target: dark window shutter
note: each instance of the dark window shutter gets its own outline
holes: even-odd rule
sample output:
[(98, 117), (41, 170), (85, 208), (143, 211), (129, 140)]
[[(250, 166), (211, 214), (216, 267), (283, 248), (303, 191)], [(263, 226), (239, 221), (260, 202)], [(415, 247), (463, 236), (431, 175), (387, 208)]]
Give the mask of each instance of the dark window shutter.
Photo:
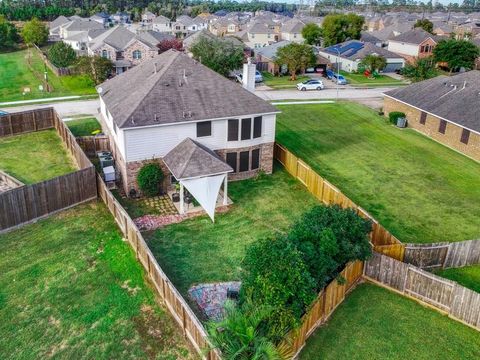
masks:
[(262, 136), (262, 117), (260, 116), (261, 117), (256, 117), (255, 116), (254, 121), (253, 138), (257, 138)]
[(469, 141), (470, 131), (466, 129), (462, 129), (462, 132), (460, 141), (465, 144), (468, 144)]
[(237, 119), (231, 119), (229, 120), (228, 121), (228, 141), (238, 141), (238, 134), (239, 120)]
[(252, 170), (260, 168), (259, 167), (259, 161), (260, 161), (259, 157), (260, 153), (260, 149), (254, 149), (256, 150), (252, 150), (251, 164), (251, 168)]
[(233, 168), (234, 172), (237, 172), (237, 153), (235, 152), (231, 153), (227, 153), (226, 156), (226, 160), (227, 164), (231, 166)]
[(198, 122), (197, 125), (197, 137), (211, 136), (211, 121), (207, 121), (203, 122)]
[(240, 161), (239, 172), (249, 171), (249, 151), (243, 151), (245, 152), (240, 152)]
[(247, 140), (251, 138), (251, 118), (244, 118), (246, 119), (242, 119), (241, 130), (241, 140)]
[(440, 120), (439, 129), (438, 131), (443, 134), (445, 134), (447, 125), (447, 122), (444, 120)]
[(426, 123), (427, 113), (423, 112), (421, 112), (420, 120), (420, 124), (425, 125)]

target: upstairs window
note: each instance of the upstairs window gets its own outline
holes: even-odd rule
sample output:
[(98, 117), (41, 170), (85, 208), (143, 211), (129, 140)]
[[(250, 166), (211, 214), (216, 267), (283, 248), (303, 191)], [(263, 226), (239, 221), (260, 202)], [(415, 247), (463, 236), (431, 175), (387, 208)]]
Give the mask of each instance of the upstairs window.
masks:
[(133, 59), (134, 59), (138, 60), (142, 58), (142, 54), (140, 50), (137, 50), (133, 51), (133, 55), (132, 53)]
[(466, 129), (462, 129), (462, 132), (460, 141), (465, 144), (468, 144), (469, 141), (470, 131)]
[(440, 120), (439, 129), (438, 128), (439, 133), (444, 134), (445, 134), (446, 131), (447, 123), (445, 120)]
[(205, 121), (203, 122), (198, 122), (197, 125), (197, 137), (202, 137), (211, 136), (211, 121)]
[(109, 54), (107, 50), (102, 50), (102, 55), (100, 55), (104, 58), (108, 58), (107, 59), (109, 58)]
[(251, 139), (251, 118), (245, 118), (241, 120), (241, 140), (246, 140)]
[(229, 120), (228, 121), (228, 138), (227, 136), (228, 141), (238, 141), (239, 125), (239, 120), (237, 119), (231, 119)]
[(258, 138), (262, 136), (262, 118), (260, 115), (259, 117), (255, 117), (254, 120), (253, 138)]

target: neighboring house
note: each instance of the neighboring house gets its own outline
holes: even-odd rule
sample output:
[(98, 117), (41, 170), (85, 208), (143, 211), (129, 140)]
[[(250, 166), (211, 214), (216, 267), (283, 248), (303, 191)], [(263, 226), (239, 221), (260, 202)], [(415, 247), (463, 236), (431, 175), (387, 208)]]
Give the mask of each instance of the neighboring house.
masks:
[(270, 25), (262, 23), (255, 23), (250, 26), (246, 31), (246, 43), (248, 47), (252, 48), (258, 48), (270, 45), (271, 44), (280, 40), (279, 25)]
[(128, 13), (124, 12), (117, 12), (110, 17), (111, 21), (115, 24), (126, 24), (130, 22), (130, 16)]
[(408, 121), (408, 126), (415, 129), (437, 141), (458, 151), (480, 162), (480, 71), (474, 70), (450, 77), (446, 76), (441, 76), (404, 87), (395, 89), (385, 93), (383, 110), (387, 116), (392, 111), (404, 112)]
[(152, 21), (152, 29), (155, 31), (165, 33), (172, 33), (172, 21), (164, 16), (161, 15), (157, 17)]
[(367, 43), (370, 43), (378, 47), (383, 47), (384, 42), (380, 39), (372, 34), (372, 33), (364, 31), (362, 31), (361, 34), (360, 41)]
[(193, 44), (202, 38), (206, 38), (210, 40), (224, 41), (232, 44), (232, 45), (244, 48), (244, 43), (234, 37), (218, 37), (213, 34), (209, 31), (204, 29), (204, 30), (199, 31), (191, 34), (184, 39), (183, 40), (183, 48), (189, 53)]
[(283, 40), (278, 42), (264, 47), (254, 49), (255, 58), (257, 65), (257, 69), (261, 71), (267, 71), (275, 75), (286, 72), (286, 68), (281, 69), (279, 65), (276, 64), (276, 57), (278, 49), (292, 43), (291, 41)]
[(199, 18), (195, 20), (190, 17), (186, 15), (182, 15), (176, 19), (172, 26), (172, 31), (175, 36), (179, 38), (184, 38), (191, 33), (202, 30), (206, 27), (206, 23), (205, 23), (203, 18)]
[(284, 23), (281, 28), (281, 39), (294, 42), (303, 43), (304, 39), (302, 35), (302, 29), (306, 24), (302, 21), (294, 18), (294, 19), (289, 20)]
[(108, 26), (110, 22), (110, 15), (105, 12), (100, 12), (90, 17), (90, 21), (91, 20), (95, 21), (103, 25), (104, 27), (108, 27)]
[(239, 22), (237, 20), (221, 18), (209, 24), (208, 27), (209, 31), (213, 33), (214, 35), (219, 36), (231, 35), (241, 30)]
[(104, 27), (101, 23), (94, 21), (90, 19), (76, 19), (64, 24), (59, 26), (59, 36), (62, 41), (70, 45), (78, 54), (82, 55), (87, 52), (88, 42), (89, 40), (88, 33), (94, 30), (97, 31), (103, 31)]
[(277, 109), (255, 95), (191, 58), (187, 54), (174, 50), (169, 50), (100, 85), (97, 89), (100, 95), (100, 105), (102, 128), (109, 137), (116, 162), (117, 169), (121, 174), (124, 190), (128, 195), (132, 189), (138, 190), (137, 173), (144, 164), (154, 161), (158, 162), (166, 175), (164, 188), (181, 179), (175, 177), (187, 169), (200, 169), (200, 173), (195, 173), (196, 178), (212, 176), (211, 168), (202, 173), (202, 168), (209, 168), (209, 163), (219, 164), (212, 158), (198, 162), (198, 158), (186, 156), (183, 164), (165, 164), (164, 159), (172, 150), (176, 157), (187, 154), (213, 152), (234, 171), (228, 176), (231, 181), (252, 177), (261, 172), (272, 173)]
[(120, 74), (145, 60), (154, 57), (158, 52), (157, 44), (164, 38), (174, 38), (167, 35), (151, 31), (143, 32), (138, 35), (121, 26), (116, 26), (93, 39), (88, 45), (88, 55), (97, 55), (112, 60), (115, 74)]
[(378, 47), (370, 43), (366, 43), (356, 40), (352, 40), (318, 50), (318, 54), (326, 58), (334, 65), (338, 63), (339, 69), (349, 72), (354, 72), (358, 70), (359, 64), (367, 55), (376, 55), (384, 57), (386, 60), (387, 64), (383, 72), (393, 72), (404, 67), (405, 63), (404, 58), (383, 48)]
[(437, 43), (435, 36), (420, 28), (416, 28), (414, 29), (396, 36), (389, 40), (388, 45), (388, 50), (392, 52), (400, 55), (410, 62), (414, 62), (416, 59), (428, 57), (433, 54), (433, 50)]
[(446, 37), (450, 37), (453, 33), (454, 35), (454, 31), (452, 27), (445, 23), (437, 23), (439, 24), (434, 24), (433, 31), (434, 34), (438, 36)]
[(152, 24), (156, 17), (156, 15), (149, 11), (146, 11), (142, 14), (141, 19), (142, 23), (145, 24)]
[(72, 21), (68, 18), (64, 16), (59, 16), (53, 21), (49, 23), (49, 40), (53, 41), (57, 40), (56, 41), (60, 40), (60, 30), (62, 25), (66, 25)]

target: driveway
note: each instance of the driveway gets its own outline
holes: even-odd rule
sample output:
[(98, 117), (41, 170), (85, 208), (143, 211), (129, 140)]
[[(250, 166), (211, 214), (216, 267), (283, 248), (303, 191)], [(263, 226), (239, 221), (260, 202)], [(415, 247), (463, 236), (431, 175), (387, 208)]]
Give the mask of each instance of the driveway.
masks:
[(35, 104), (25, 105), (8, 108), (3, 108), (1, 109), (9, 113), (16, 112), (25, 111), (42, 108), (54, 107), (59, 115), (63, 118), (82, 115), (90, 115), (94, 116), (98, 113), (98, 109), (100, 106), (98, 98), (91, 100), (87, 100), (69, 101), (59, 102), (47, 104)]
[[(255, 94), (265, 100), (296, 100), (325, 99), (337, 99), (337, 92), (336, 88), (328, 87), (323, 90), (317, 91), (314, 90), (310, 91), (299, 91), (296, 89), (274, 90), (256, 90)], [(381, 87), (368, 89), (344, 87), (339, 87), (338, 92), (338, 100), (370, 99), (374, 98), (383, 99), (383, 93), (392, 89), (393, 88)]]

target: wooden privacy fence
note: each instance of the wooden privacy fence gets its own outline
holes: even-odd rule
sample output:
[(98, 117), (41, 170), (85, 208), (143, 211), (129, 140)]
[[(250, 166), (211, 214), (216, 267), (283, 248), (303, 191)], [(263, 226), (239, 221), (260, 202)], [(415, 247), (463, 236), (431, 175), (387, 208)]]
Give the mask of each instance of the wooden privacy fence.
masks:
[(73, 71), (69, 68), (58, 67), (53, 64), (48, 58), (46, 54), (36, 45), (34, 43), (34, 46), (37, 51), (43, 60), (46, 66), (53, 72), (58, 76), (62, 76), (71, 75)]
[(464, 287), (455, 282), (440, 277), (418, 268), (410, 264), (404, 263), (379, 253), (374, 253), (374, 255), (369, 261), (365, 262), (365, 267), (364, 274), (365, 278), (421, 302), (429, 305), (444, 313), (448, 314), (449, 317), (480, 330), (480, 294)]
[(451, 243), (415, 244), (406, 244), (405, 251), (404, 262), (411, 264), (418, 267), (426, 269), (431, 268), (452, 268), (480, 264), (480, 240), (468, 240), (464, 241)]
[(98, 194), (107, 206), (128, 242), (133, 249), (139, 261), (144, 268), (157, 293), (164, 301), (168, 309), (180, 326), (184, 334), (189, 340), (201, 356), (209, 360), (221, 360), (220, 354), (215, 350), (205, 351), (209, 346), (205, 329), (182, 296), (171, 282), (167, 276), (163, 271), (146, 243), (142, 235), (128, 214), (108, 189), (99, 175), (97, 179)]
[(389, 232), (364, 210), (347, 197), (337, 188), (319, 175), (314, 171), (303, 161), (295, 156), (288, 149), (277, 143), (275, 145), (275, 158), (285, 167), (288, 172), (306, 186), (309, 191), (325, 204), (330, 205), (336, 204), (344, 208), (352, 208), (362, 217), (368, 219), (372, 222), (372, 231), (370, 234), (370, 238), (376, 250), (381, 252), (390, 251), (391, 255), (399, 259), (403, 257), (403, 245), (398, 239)]
[(341, 273), (341, 276), (345, 279), (345, 283), (341, 284), (336, 279), (329, 283), (319, 294), (317, 298), (312, 304), (309, 311), (302, 317), (302, 322), (301, 326), (290, 333), (283, 342), (283, 345), (288, 346), (293, 354), (297, 356), (305, 345), (306, 341), (315, 330), (319, 326), (326, 322), (335, 309), (344, 301), (346, 295), (358, 282), (361, 279), (363, 271), (363, 262), (359, 261), (349, 263)]
[(89, 156), (95, 156), (98, 151), (110, 151), (110, 144), (108, 136), (102, 135), (100, 136), (91, 136), (77, 137), (76, 140), (84, 152)]
[(6, 231), (83, 202), (97, 198), (96, 178), (95, 169), (76, 141), (74, 137), (56, 113), (53, 108), (42, 109), (4, 115), (0, 117), (0, 136), (9, 136), (29, 132), (55, 128), (69, 152), (79, 168), (77, 171), (48, 180), (31, 185), (18, 187), (0, 194), (0, 232)]

